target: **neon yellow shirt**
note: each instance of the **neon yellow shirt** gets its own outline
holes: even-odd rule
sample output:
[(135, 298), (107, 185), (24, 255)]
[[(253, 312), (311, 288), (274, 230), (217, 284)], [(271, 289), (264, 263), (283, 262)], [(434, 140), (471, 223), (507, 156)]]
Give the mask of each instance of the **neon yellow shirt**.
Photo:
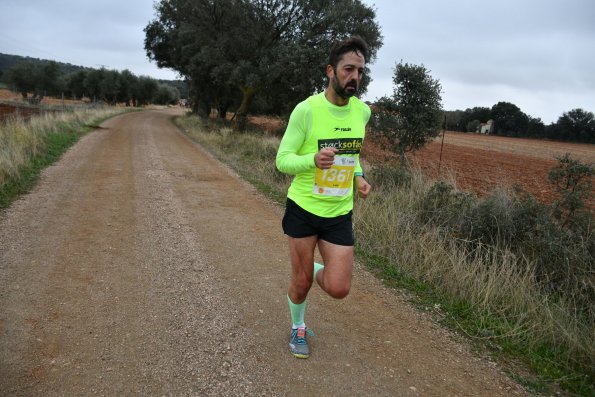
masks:
[[(288, 190), (288, 197), (305, 210), (316, 215), (328, 218), (346, 214), (353, 209), (353, 185), (355, 176), (362, 175), (359, 156), (365, 135), (365, 127), (371, 115), (370, 109), (366, 104), (353, 96), (345, 106), (337, 106), (328, 101), (323, 92), (312, 96), (297, 105), (291, 114), (287, 128), (280, 144), (276, 159), (277, 168), (282, 172), (295, 175), (291, 185)], [(328, 170), (322, 170), (315, 167), (314, 156), (324, 146), (332, 146), (338, 149), (333, 166)]]

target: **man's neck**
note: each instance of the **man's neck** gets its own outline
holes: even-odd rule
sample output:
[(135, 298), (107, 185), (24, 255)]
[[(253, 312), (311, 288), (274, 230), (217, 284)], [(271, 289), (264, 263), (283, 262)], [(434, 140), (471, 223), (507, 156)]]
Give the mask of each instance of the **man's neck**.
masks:
[(344, 106), (348, 104), (349, 102), (349, 98), (344, 98), (338, 95), (337, 94), (331, 87), (327, 87), (325, 91), (325, 96), (328, 101), (337, 106)]

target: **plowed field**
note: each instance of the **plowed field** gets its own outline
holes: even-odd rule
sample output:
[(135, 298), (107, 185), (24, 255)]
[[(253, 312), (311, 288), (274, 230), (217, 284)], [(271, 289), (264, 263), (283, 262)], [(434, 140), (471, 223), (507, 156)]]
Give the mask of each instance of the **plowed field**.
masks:
[(541, 201), (547, 202), (552, 198), (553, 188), (548, 179), (548, 173), (557, 163), (556, 158), (569, 152), (573, 158), (589, 163), (595, 163), (595, 145), (566, 143), (549, 141), (448, 132), (446, 132), (443, 146), (440, 138), (411, 157), (431, 177), (445, 177), (451, 172), (462, 189), (470, 190), (482, 195), (499, 186), (507, 187), (517, 185), (533, 194)]

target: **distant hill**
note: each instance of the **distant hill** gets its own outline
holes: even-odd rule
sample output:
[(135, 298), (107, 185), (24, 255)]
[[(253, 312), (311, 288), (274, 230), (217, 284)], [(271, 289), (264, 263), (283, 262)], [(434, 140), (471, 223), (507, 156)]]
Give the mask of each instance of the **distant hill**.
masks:
[[(4, 71), (11, 68), (12, 66), (21, 62), (44, 63), (50, 62), (50, 60), (29, 57), (16, 55), (12, 55), (0, 53), (0, 77)], [(64, 63), (55, 61), (59, 66), (62, 74), (69, 74), (80, 70), (91, 69), (95, 69), (92, 68), (75, 65), (68, 63)], [(155, 79), (163, 83), (168, 83), (181, 82), (181, 80), (167, 80)]]
[[(15, 55), (12, 55), (0, 53), (0, 77), (6, 69), (10, 69), (14, 65), (23, 62), (27, 62), (38, 63), (43, 64), (51, 61), (42, 59)], [(71, 63), (67, 63), (55, 62), (59, 65), (60, 69), (63, 74), (67, 74), (81, 70), (88, 69), (84, 67), (70, 64)]]
[[(23, 62), (39, 63), (40, 64), (50, 62), (50, 60), (14, 55), (0, 53), (0, 79), (1, 81), (2, 74), (16, 64)], [(188, 89), (186, 83), (181, 80), (166, 80), (156, 79), (159, 83), (168, 85), (177, 88), (180, 93), (181, 97), (186, 98), (188, 97)], [(56, 61), (60, 68), (61, 74), (68, 74), (82, 70), (95, 69)]]

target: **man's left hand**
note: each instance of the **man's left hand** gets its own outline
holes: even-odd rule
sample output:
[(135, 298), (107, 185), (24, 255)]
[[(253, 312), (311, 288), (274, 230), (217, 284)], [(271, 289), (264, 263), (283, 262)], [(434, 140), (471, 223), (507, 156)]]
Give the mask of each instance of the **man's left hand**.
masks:
[(356, 184), (359, 197), (366, 199), (368, 196), (370, 192), (372, 187), (371, 186), (362, 176), (356, 176), (355, 179)]

